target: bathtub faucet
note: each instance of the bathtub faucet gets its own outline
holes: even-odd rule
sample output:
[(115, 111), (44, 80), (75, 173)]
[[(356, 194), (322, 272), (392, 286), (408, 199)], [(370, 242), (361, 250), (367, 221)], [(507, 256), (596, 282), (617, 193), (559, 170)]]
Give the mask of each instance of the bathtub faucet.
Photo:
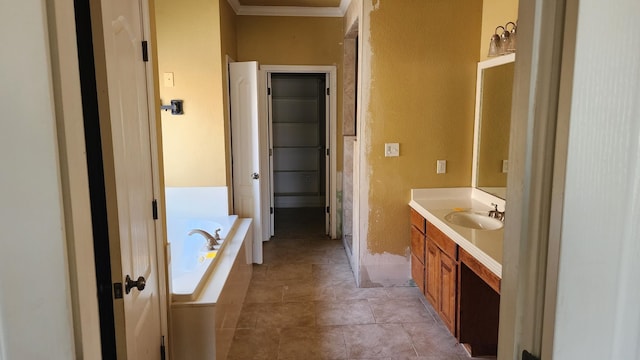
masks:
[(220, 229), (215, 230), (215, 236), (203, 230), (199, 229), (193, 229), (187, 234), (191, 236), (196, 233), (197, 233), (201, 235), (207, 240), (207, 246), (208, 250), (215, 250), (215, 246), (216, 246), (220, 245), (219, 240), (221, 240), (219, 234)]

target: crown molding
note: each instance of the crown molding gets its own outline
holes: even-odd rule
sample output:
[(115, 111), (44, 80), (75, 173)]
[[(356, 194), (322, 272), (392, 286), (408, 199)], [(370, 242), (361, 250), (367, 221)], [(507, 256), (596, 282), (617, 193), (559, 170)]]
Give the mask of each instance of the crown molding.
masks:
[(341, 0), (339, 7), (302, 7), (280, 6), (245, 6), (240, 4), (238, 0), (227, 0), (237, 15), (266, 16), (290, 16), (313, 17), (343, 17), (350, 4), (351, 0)]

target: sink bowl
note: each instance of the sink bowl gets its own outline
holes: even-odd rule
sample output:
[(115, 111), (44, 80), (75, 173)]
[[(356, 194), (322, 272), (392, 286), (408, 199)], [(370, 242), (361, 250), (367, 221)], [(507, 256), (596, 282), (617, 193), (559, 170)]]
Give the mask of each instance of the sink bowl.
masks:
[(497, 219), (489, 217), (485, 214), (469, 211), (455, 211), (445, 215), (445, 220), (453, 224), (473, 229), (486, 230), (497, 230), (503, 227), (503, 222)]

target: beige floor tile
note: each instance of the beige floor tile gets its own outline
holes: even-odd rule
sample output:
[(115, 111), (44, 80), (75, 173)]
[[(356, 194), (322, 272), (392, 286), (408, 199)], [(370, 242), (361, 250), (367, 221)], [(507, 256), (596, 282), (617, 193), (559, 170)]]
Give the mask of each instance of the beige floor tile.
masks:
[(312, 273), (315, 280), (325, 283), (337, 283), (341, 282), (348, 281), (355, 284), (353, 272), (348, 264), (314, 264)]
[(466, 352), (457, 342), (457, 341), (445, 327), (437, 322), (435, 327), (432, 323), (405, 323), (402, 326), (410, 335), (416, 350), (419, 356), (438, 358), (455, 358), (452, 356), (466, 356)]
[(417, 298), (408, 298), (390, 299), (369, 299), (370, 305), (377, 323), (402, 323), (427, 322), (435, 324), (435, 320), (429, 311), (425, 307), (423, 303)]
[(310, 279), (312, 274), (312, 264), (278, 264), (274, 265), (269, 265), (266, 276), (266, 280), (297, 280)]
[(419, 299), (422, 295), (418, 287), (401, 286), (396, 287), (389, 287), (385, 289), (389, 298), (415, 298)]
[(336, 325), (372, 324), (376, 322), (369, 304), (367, 300), (353, 300), (351, 301), (339, 301), (331, 302), (327, 301), (317, 302), (315, 306), (316, 314), (316, 321), (319, 326)]
[(342, 329), (338, 327), (311, 327), (307, 328), (293, 328), (281, 329), (280, 345), (278, 357), (279, 360), (300, 360), (331, 359), (335, 360), (342, 359), (347, 359), (346, 350)]
[(263, 279), (253, 279), (250, 284), (245, 299), (245, 303), (254, 303), (277, 302), (283, 302), (284, 285), (282, 281), (274, 281)]
[(269, 266), (263, 265), (255, 264), (253, 265), (252, 274), (252, 279), (265, 279), (268, 267)]
[(276, 328), (299, 327), (310, 327), (316, 325), (315, 310), (315, 304), (312, 302), (290, 302), (286, 303), (256, 304), (261, 306), (255, 308), (256, 328)]
[(291, 282), (283, 288), (283, 301), (287, 302), (306, 301), (328, 301), (335, 300), (335, 294), (332, 286), (320, 284), (310, 281), (302, 281), (298, 282)]
[(237, 329), (234, 335), (232, 344), (228, 352), (227, 360), (277, 360), (280, 335), (279, 329)]
[(408, 334), (400, 324), (371, 324), (369, 325), (357, 325), (345, 326), (343, 329), (348, 355), (350, 359), (396, 357), (415, 357), (416, 353), (413, 347), (411, 339)]
[(388, 299), (387, 291), (383, 288), (358, 288), (349, 286), (345, 287), (341, 286), (336, 286), (335, 291), (336, 299), (339, 300), (369, 299)]

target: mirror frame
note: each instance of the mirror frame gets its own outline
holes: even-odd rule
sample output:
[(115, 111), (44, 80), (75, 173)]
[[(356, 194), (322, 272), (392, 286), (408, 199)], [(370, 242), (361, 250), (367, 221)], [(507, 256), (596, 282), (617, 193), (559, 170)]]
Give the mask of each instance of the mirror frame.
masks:
[[(515, 62), (515, 53), (512, 53), (504, 55), (478, 62), (477, 70), (476, 89), (475, 114), (474, 117), (474, 135), (472, 161), (472, 170), (471, 187), (481, 190), (477, 185), (479, 154), (479, 149), (481, 134), (481, 121), (480, 117), (482, 93), (483, 73), (485, 69), (494, 67), (510, 63)], [(495, 196), (495, 194), (490, 194)]]

